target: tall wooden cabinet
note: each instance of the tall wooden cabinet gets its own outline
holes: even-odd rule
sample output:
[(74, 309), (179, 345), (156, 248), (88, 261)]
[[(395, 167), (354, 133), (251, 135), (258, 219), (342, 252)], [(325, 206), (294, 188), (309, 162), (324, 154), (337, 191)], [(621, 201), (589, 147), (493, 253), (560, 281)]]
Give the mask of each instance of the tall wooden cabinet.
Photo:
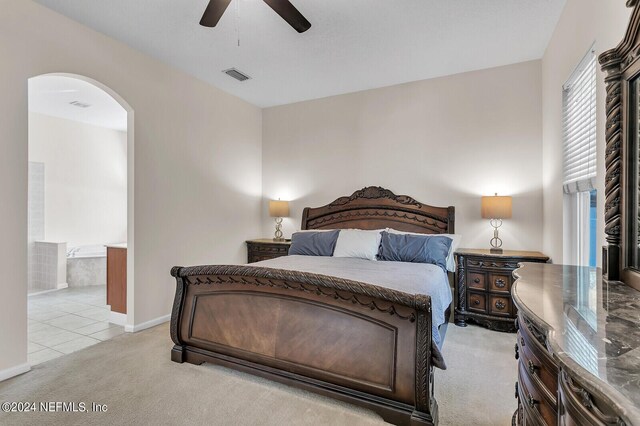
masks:
[(107, 246), (107, 304), (111, 306), (111, 311), (123, 314), (127, 313), (127, 250), (126, 245), (115, 245), (113, 246)]

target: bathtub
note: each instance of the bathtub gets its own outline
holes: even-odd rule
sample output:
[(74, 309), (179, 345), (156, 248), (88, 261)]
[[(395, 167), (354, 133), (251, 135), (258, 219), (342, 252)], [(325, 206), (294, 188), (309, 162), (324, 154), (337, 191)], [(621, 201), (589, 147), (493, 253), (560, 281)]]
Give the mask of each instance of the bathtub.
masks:
[(97, 285), (106, 285), (106, 247), (103, 245), (86, 245), (69, 248), (67, 252), (67, 280), (69, 287), (83, 287)]

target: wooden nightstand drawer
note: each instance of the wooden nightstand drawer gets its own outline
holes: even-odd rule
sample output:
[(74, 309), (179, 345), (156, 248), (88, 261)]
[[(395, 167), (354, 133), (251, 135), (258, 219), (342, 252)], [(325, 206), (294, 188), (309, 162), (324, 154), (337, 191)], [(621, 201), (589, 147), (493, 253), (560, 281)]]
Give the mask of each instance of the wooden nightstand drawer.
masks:
[(511, 308), (512, 304), (511, 299), (509, 295), (503, 296), (497, 296), (491, 295), (489, 299), (489, 313), (493, 315), (507, 316), (508, 317), (512, 316), (512, 310)]
[(473, 271), (469, 271), (467, 279), (467, 284), (469, 288), (484, 290), (486, 289), (486, 274), (482, 272)]
[(252, 240), (246, 241), (247, 247), (247, 251), (248, 263), (252, 263), (264, 260), (272, 259), (283, 256), (287, 256), (290, 245), (290, 241), (276, 241), (269, 239), (259, 239), (257, 240)]
[(468, 310), (483, 313), (487, 312), (486, 307), (486, 295), (483, 293), (471, 292), (470, 290), (468, 297)]
[(512, 281), (512, 276), (509, 274), (500, 274), (490, 273), (489, 276), (489, 290), (492, 292), (510, 294), (511, 287)]

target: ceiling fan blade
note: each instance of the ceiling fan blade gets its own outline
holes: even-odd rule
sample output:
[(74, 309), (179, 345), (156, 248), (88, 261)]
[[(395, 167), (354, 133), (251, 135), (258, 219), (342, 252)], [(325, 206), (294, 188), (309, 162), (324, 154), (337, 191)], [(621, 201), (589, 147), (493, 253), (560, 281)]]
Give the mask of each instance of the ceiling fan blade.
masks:
[(298, 32), (303, 33), (311, 27), (311, 23), (287, 0), (264, 0), (269, 6)]
[(227, 8), (231, 1), (232, 0), (210, 0), (210, 1), (200, 21), (200, 25), (207, 27), (215, 27), (219, 21), (221, 17)]

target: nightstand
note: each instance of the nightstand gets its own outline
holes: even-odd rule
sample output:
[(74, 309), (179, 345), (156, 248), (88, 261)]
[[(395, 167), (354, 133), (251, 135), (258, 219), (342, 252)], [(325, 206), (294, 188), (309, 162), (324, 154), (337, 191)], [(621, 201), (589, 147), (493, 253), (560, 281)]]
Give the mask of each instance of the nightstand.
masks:
[(272, 239), (255, 239), (246, 241), (248, 256), (248, 263), (251, 263), (275, 258), (288, 255), (289, 248), (291, 244), (291, 240), (279, 241), (275, 241)]
[(512, 272), (518, 267), (518, 263), (529, 262), (546, 263), (550, 259), (540, 252), (520, 251), (505, 251), (500, 254), (492, 253), (487, 249), (458, 249), (455, 254), (457, 267), (455, 280), (457, 289), (456, 305), (454, 319), (456, 325), (464, 327), (469, 320), (493, 330), (512, 332), (516, 331), (514, 321), (518, 311), (511, 300), (511, 288), (513, 281)]

